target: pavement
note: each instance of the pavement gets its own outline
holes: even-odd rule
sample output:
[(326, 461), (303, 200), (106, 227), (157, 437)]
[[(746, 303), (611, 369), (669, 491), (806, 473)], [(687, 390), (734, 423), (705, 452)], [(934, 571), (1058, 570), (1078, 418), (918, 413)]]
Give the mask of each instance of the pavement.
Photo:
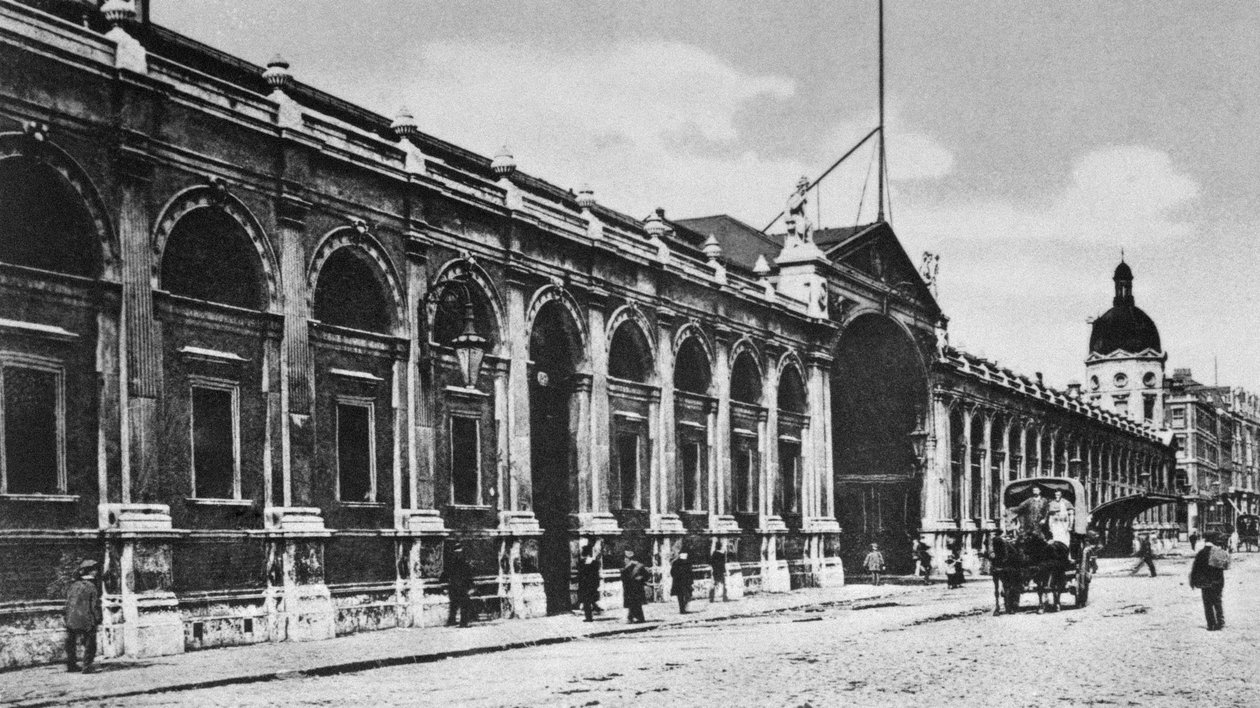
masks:
[(673, 603), (656, 603), (646, 606), (647, 624), (626, 625), (622, 608), (610, 608), (593, 623), (584, 623), (578, 613), (526, 620), (498, 620), (474, 624), (468, 628), (432, 627), (376, 631), (313, 642), (286, 642), (207, 650), (139, 659), (124, 658), (98, 661), (98, 672), (90, 675), (66, 672), (63, 666), (43, 666), (0, 673), (0, 703), (25, 707), (61, 705), (71, 702), (99, 702), (139, 696), (307, 677), (318, 677), (497, 652), (643, 632), (719, 619), (739, 619), (812, 608), (840, 607), (918, 592), (925, 586), (896, 578), (878, 587), (867, 584), (849, 584), (841, 587), (801, 589), (789, 593), (761, 594), (725, 603), (693, 602), (689, 614), (679, 615)]

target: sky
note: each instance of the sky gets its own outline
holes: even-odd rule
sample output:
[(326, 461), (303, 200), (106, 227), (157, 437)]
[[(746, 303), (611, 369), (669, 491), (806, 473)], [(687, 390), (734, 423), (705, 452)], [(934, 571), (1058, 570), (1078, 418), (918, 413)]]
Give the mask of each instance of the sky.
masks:
[[(940, 255), (939, 301), (950, 321), (951, 343), (1059, 386), (1083, 378), (1090, 319), (1111, 307), (1112, 273), (1122, 253), (1134, 272), (1136, 302), (1156, 321), (1172, 368), (1193, 368), (1197, 380), (1260, 390), (1260, 125), (1260, 2), (1252, 0), (1129, 2), (888, 0), (886, 11), (887, 143), (891, 224), (913, 260), (927, 250)], [(640, 218), (662, 206), (670, 219), (728, 213), (760, 228), (780, 211), (799, 176), (816, 177), (877, 123), (877, 13), (875, 0), (796, 2), (598, 0), (434, 1), (151, 0), (153, 20), (260, 65), (279, 52), (299, 80), (391, 117), (408, 106), (423, 131), (488, 156), (508, 145), (522, 170), (566, 188), (592, 187), (600, 203)], [(809, 208), (824, 227), (873, 221), (876, 203), (871, 142), (822, 183)]]

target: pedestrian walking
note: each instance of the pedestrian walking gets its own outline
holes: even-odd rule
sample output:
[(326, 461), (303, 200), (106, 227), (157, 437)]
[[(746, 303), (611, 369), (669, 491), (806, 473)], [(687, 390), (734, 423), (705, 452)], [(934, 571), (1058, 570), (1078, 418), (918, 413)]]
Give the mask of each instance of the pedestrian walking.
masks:
[(582, 550), (578, 570), (578, 601), (583, 610), (586, 622), (592, 622), (594, 613), (600, 598), (601, 566), (599, 557), (594, 553), (593, 544), (587, 544)]
[(95, 671), (96, 638), (98, 626), (102, 623), (102, 613), (99, 592), (97, 588), (97, 561), (85, 560), (79, 566), (76, 572), (78, 577), (68, 587), (64, 612), (64, 623), (66, 628), (65, 647), (67, 672), (80, 670), (77, 660), (77, 647), (81, 641), (84, 648), (82, 673), (91, 673)]
[(1229, 567), (1230, 562), (1229, 553), (1215, 545), (1221, 540), (1213, 535), (1205, 535), (1203, 546), (1196, 555), (1190, 572), (1189, 581), (1190, 586), (1201, 590), (1202, 600), (1208, 631), (1220, 631), (1225, 625), (1223, 610), (1224, 571)]
[(645, 584), (649, 578), (649, 573), (646, 567), (635, 559), (634, 552), (628, 548), (624, 551), (625, 563), (621, 571), (621, 577), (623, 588), (623, 604), (628, 610), (627, 623), (644, 623), (643, 605), (645, 601)]
[(1130, 575), (1135, 574), (1140, 570), (1143, 565), (1147, 566), (1151, 577), (1156, 577), (1156, 570), (1153, 562), (1154, 554), (1151, 544), (1149, 534), (1142, 534), (1139, 539), (1137, 552), (1138, 562), (1131, 571)]
[(671, 565), (671, 572), (672, 587), (671, 592), (677, 599), (680, 614), (686, 614), (688, 604), (692, 598), (693, 571), (686, 552), (681, 552)]
[(712, 574), (712, 583), (709, 596), (710, 602), (714, 602), (720, 590), (720, 595), (723, 602), (728, 602), (728, 595), (726, 582), (727, 572), (726, 566), (727, 560), (727, 555), (724, 543), (719, 542), (715, 539), (712, 544), (709, 560)]
[(964, 585), (963, 568), (963, 562), (960, 548), (955, 546), (950, 549), (950, 553), (947, 557), (944, 565), (947, 575), (948, 589), (960, 588)]
[(877, 543), (872, 543), (870, 552), (866, 556), (863, 565), (872, 578), (873, 585), (880, 586), (881, 576), (885, 569), (885, 561)]
[(930, 584), (930, 579), (932, 568), (932, 560), (930, 548), (920, 537), (915, 550), (916, 568), (916, 574), (921, 574), (924, 584)]
[(471, 566), (464, 554), (463, 546), (457, 542), (452, 548), (446, 563), (442, 578), (447, 584), (448, 592), (448, 619), (445, 626), (455, 626), (457, 613), (460, 627), (468, 627), (471, 619), (471, 601), (470, 594), (473, 588), (473, 575)]
[(1199, 539), (1199, 534), (1195, 531), (1191, 531), (1189, 535), (1189, 540), (1192, 550), (1195, 550), (1197, 543)]

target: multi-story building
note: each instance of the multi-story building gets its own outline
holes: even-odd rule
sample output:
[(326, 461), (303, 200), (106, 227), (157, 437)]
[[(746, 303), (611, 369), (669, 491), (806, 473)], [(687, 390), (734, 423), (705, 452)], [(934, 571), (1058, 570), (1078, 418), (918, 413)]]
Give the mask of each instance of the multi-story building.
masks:
[(995, 490), (1014, 475), (1075, 474), (1102, 500), (1139, 496), (1166, 480), (1172, 454), (1149, 427), (948, 347), (941, 309), (887, 223), (814, 232), (799, 192), (785, 233), (765, 235), (728, 217), (638, 220), (602, 206), (590, 190), (569, 191), (526, 173), (507, 151), (488, 159), (423, 133), (407, 112), (387, 119), (300, 83), (283, 59), (258, 67), (154, 25), (131, 0), (0, 1), (0, 266), (0, 666), (55, 660), (60, 649), (60, 595), (70, 571), (85, 557), (103, 562), (104, 652), (142, 655), (439, 623), (447, 601), (441, 575), (446, 544), (460, 540), (474, 565), (481, 612), (523, 618), (569, 610), (575, 556), (589, 542), (613, 560), (629, 549), (657, 569), (656, 593), (668, 592), (668, 564), (681, 550), (703, 559), (716, 544), (728, 548), (733, 595), (840, 582), (865, 543), (884, 539), (895, 568), (909, 569), (908, 540), (922, 533), (938, 548), (959, 535), (980, 548), (1002, 514)]

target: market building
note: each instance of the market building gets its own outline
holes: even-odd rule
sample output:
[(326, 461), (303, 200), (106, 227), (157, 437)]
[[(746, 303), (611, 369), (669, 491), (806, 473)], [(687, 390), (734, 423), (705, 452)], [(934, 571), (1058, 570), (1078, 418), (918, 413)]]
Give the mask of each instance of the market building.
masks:
[[(630, 549), (656, 570), (655, 595), (668, 593), (668, 563), (683, 549), (698, 559), (726, 547), (732, 595), (841, 583), (863, 544), (882, 539), (895, 570), (908, 570), (910, 541), (922, 534), (938, 549), (957, 537), (979, 550), (1001, 524), (1000, 482), (1018, 476), (1067, 473), (1086, 479), (1098, 499), (1140, 496), (1168, 484), (1172, 452), (1149, 427), (949, 347), (939, 304), (887, 223), (818, 230), (805, 218), (805, 189), (793, 194), (784, 232), (766, 235), (727, 216), (672, 220), (662, 210), (641, 220), (607, 209), (588, 188), (575, 193), (527, 174), (507, 150), (488, 159), (423, 133), (410, 113), (382, 117), (302, 84), (282, 58), (258, 67), (149, 23), (143, 1), (0, 0), (0, 66), (0, 116), (0, 667), (55, 661), (61, 650), (60, 599), (70, 572), (85, 557), (103, 562), (104, 654), (140, 656), (439, 623), (445, 618), (444, 553), (457, 540), (474, 566), (480, 613), (525, 618), (570, 610), (575, 556), (588, 543), (613, 560)], [(604, 583), (612, 607), (620, 584)]]

